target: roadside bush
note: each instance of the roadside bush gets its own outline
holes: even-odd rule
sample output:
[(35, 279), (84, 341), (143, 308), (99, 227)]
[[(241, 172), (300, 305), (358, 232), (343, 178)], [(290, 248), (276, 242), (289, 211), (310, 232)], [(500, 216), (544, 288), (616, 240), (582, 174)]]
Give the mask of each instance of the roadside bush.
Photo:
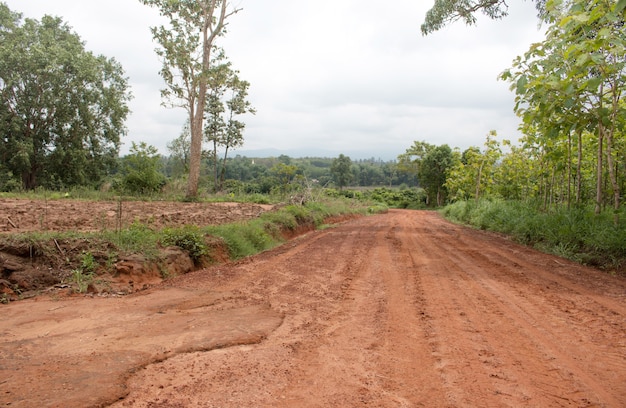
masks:
[(196, 226), (190, 225), (186, 225), (179, 228), (163, 228), (161, 242), (165, 246), (176, 246), (188, 252), (191, 259), (197, 265), (201, 263), (203, 257), (208, 256), (208, 249), (202, 231)]
[(311, 212), (306, 206), (294, 205), (290, 205), (283, 208), (283, 210), (290, 214), (294, 216), (296, 220), (299, 224), (304, 224), (308, 223), (315, 224), (315, 218)]
[(206, 227), (207, 232), (215, 236), (222, 238), (228, 247), (230, 257), (233, 259), (238, 259), (246, 257), (271, 248), (279, 244), (279, 240), (271, 235), (265, 227), (263, 222), (255, 219), (253, 222), (228, 224), (215, 226)]
[(483, 199), (485, 200), (460, 201), (449, 205), (440, 211), (443, 216), (453, 221), (471, 225), (475, 227), (504, 233), (510, 235), (518, 242), (579, 262), (609, 269), (619, 269), (626, 266), (626, 223), (622, 214), (619, 225), (614, 225), (614, 211), (607, 211), (595, 216), (592, 208), (580, 207), (560, 207), (547, 211), (540, 211), (536, 205), (531, 202), (527, 202)]
[(121, 169), (121, 176), (116, 185), (117, 189), (134, 194), (145, 194), (160, 192), (166, 184), (166, 177), (160, 172), (161, 162), (160, 155), (155, 147), (150, 146), (143, 142), (138, 145), (133, 142), (130, 150), (130, 154), (123, 158)]
[(276, 224), (281, 226), (286, 229), (294, 230), (298, 227), (298, 223), (295, 216), (289, 212), (283, 211), (276, 212), (271, 212), (265, 213), (261, 215), (261, 219), (265, 220), (266, 222)]

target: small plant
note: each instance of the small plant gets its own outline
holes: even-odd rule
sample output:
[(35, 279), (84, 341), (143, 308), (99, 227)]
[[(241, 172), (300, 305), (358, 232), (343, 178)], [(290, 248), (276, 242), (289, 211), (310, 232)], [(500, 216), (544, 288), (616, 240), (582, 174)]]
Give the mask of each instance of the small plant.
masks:
[(81, 268), (84, 273), (89, 274), (94, 274), (96, 271), (98, 264), (95, 259), (93, 255), (89, 252), (83, 252), (81, 258)]
[(93, 282), (93, 274), (84, 273), (82, 269), (73, 269), (72, 272), (72, 281), (76, 284), (79, 293), (85, 293), (88, 289), (89, 285)]
[(208, 255), (208, 250), (203, 234), (197, 226), (187, 225), (181, 228), (167, 228), (162, 231), (162, 244), (167, 246), (171, 245), (176, 246), (188, 252), (190, 257), (194, 263), (199, 264), (204, 256)]
[(72, 281), (77, 287), (79, 293), (85, 293), (88, 289), (89, 285), (93, 283), (96, 271), (98, 264), (93, 255), (89, 252), (83, 252), (80, 260), (81, 264), (80, 268), (72, 270)]

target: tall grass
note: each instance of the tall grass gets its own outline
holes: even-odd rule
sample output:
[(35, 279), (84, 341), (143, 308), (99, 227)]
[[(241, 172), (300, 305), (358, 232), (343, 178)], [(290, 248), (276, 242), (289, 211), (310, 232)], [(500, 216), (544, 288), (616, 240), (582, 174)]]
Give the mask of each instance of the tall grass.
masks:
[(327, 218), (335, 215), (350, 214), (366, 214), (368, 211), (367, 207), (350, 205), (348, 200), (339, 199), (308, 203), (302, 206), (288, 205), (276, 211), (264, 213), (259, 218), (245, 222), (205, 227), (204, 231), (208, 234), (222, 239), (227, 245), (231, 259), (239, 259), (273, 248), (285, 241), (283, 231), (296, 230), (299, 226), (307, 225), (313, 228), (320, 227)]
[(517, 241), (544, 251), (568, 258), (578, 262), (611, 270), (623, 270), (626, 266), (626, 222), (622, 211), (618, 225), (614, 224), (614, 211), (606, 211), (596, 216), (591, 207), (575, 207), (569, 209), (563, 206), (542, 212), (535, 203), (527, 202), (482, 199), (477, 201), (462, 201), (447, 206), (440, 212), (448, 219), (482, 229), (500, 232), (511, 236)]

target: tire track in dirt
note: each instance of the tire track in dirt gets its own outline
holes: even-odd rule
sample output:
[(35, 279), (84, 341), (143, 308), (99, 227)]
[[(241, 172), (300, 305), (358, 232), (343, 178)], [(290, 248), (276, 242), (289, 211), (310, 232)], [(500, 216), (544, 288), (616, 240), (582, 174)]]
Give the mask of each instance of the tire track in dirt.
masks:
[[(389, 227), (384, 223), (359, 230), (361, 243), (372, 240), (353, 278), (332, 316), (333, 324), (325, 330), (320, 340), (309, 351), (299, 366), (303, 368), (298, 380), (290, 382), (289, 391), (301, 397), (286, 400), (285, 406), (309, 406), (314, 407), (345, 406), (430, 406), (443, 397), (437, 374), (427, 368), (432, 364), (432, 359), (425, 345), (424, 333), (414, 308), (415, 287), (407, 284), (408, 265), (406, 257), (398, 257), (395, 242), (389, 238)], [(316, 379), (307, 384), (303, 379)]]
[[(571, 310), (573, 303), (569, 298), (575, 294), (561, 286), (556, 287), (554, 277), (545, 272), (545, 266), (533, 264), (516, 255), (511, 260), (511, 252), (481, 241), (481, 235), (463, 228), (453, 228), (457, 238), (452, 240), (449, 233), (443, 237), (440, 222), (424, 229), (421, 240), (415, 235), (413, 246), (447, 261), (433, 267), (432, 273), (425, 274), (439, 293), (449, 293), (451, 303), (445, 313), (434, 316), (432, 321), (452, 323), (436, 328), (445, 338), (457, 333), (466, 333), (477, 353), (473, 355), (465, 350), (453, 349), (450, 344), (440, 341), (441, 354), (447, 356), (445, 364), (449, 364), (449, 356), (458, 353), (458, 361), (468, 361), (472, 371), (479, 370), (486, 381), (488, 376), (504, 404), (514, 406), (530, 404), (535, 406), (620, 406), (626, 399), (623, 385), (609, 391), (606, 385), (614, 374), (626, 372), (623, 324), (624, 313), (607, 312), (602, 304), (593, 304), (590, 309), (597, 318), (598, 312), (605, 313), (600, 325), (605, 333), (603, 347), (597, 349), (589, 337), (589, 326), (576, 325), (560, 310), (564, 301), (559, 297), (564, 291), (567, 295), (565, 301)], [(475, 389), (467, 393), (460, 393), (465, 387), (456, 387), (454, 406), (480, 406), (485, 396)], [(453, 366), (442, 370), (451, 383), (457, 384), (468, 379), (458, 377), (458, 367)], [(520, 269), (535, 282), (531, 286), (527, 278), (521, 287), (519, 281)], [(588, 303), (593, 303), (592, 297), (577, 295)], [(459, 245), (467, 238), (474, 240), (473, 244)], [(624, 310), (621, 304), (612, 304), (618, 310)], [(585, 345), (585, 352), (579, 353), (579, 345)], [(421, 252), (415, 259), (425, 259)], [(454, 341), (454, 347), (458, 347), (459, 341)], [(476, 362), (482, 359), (482, 367)], [(544, 262), (551, 257), (543, 256)], [(606, 348), (606, 339), (611, 346)]]

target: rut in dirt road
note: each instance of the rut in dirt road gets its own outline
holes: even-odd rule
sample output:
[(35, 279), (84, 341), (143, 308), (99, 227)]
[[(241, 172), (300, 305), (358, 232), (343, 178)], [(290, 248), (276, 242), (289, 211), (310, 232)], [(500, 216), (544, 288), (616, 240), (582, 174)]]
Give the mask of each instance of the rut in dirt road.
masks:
[(479, 406), (626, 407), (626, 281), (511, 243), (500, 237), (447, 223), (435, 213), (395, 210), (388, 213), (347, 222), (335, 228), (309, 234), (279, 248), (236, 265), (217, 267), (200, 274), (193, 274), (171, 283), (175, 285), (205, 286), (229, 294), (228, 301), (235, 305), (268, 304), (284, 316), (283, 323), (260, 344), (177, 356), (139, 371), (128, 383), (130, 394), (113, 407), (167, 407), (182, 406), (215, 407), (363, 407), (475, 407)]

